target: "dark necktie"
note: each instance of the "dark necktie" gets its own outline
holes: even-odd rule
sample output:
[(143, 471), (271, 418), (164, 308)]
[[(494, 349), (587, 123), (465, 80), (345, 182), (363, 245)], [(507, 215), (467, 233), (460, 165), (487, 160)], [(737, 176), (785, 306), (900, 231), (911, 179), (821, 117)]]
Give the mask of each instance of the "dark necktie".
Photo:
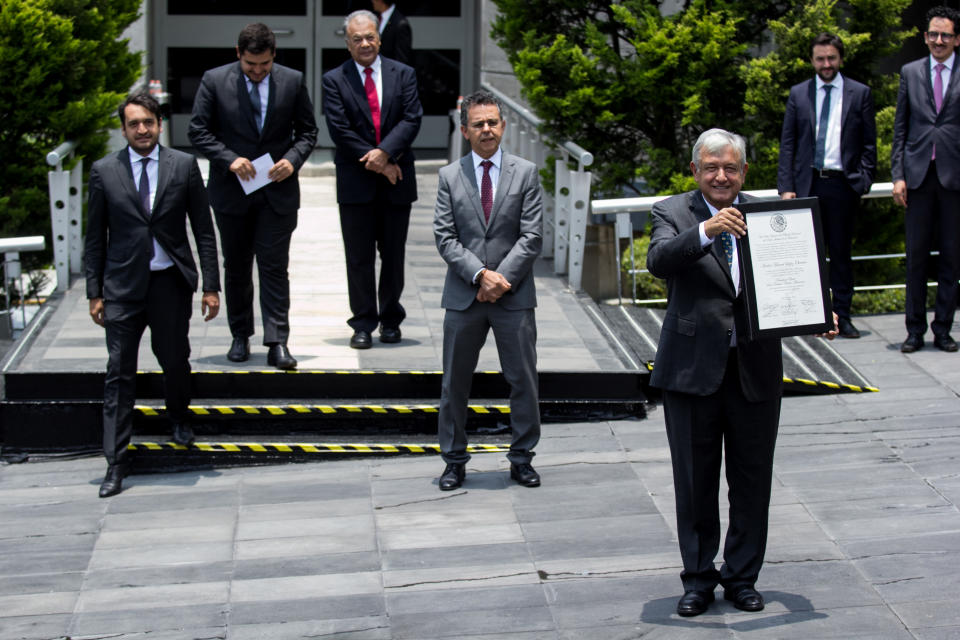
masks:
[[(937, 114), (941, 111), (943, 100), (943, 87), (942, 72), (945, 67), (943, 63), (937, 63), (934, 68), (935, 72), (934, 85), (933, 83), (935, 105)], [(933, 145), (932, 159), (935, 160), (936, 154), (935, 144)]]
[(481, 164), (484, 171), (481, 182), (481, 203), (484, 214), (485, 222), (489, 224), (489, 219), (493, 203), (493, 194), (492, 181), (489, 173), (490, 169), (493, 165), (492, 161), (488, 160), (484, 160)]
[(148, 217), (151, 211), (150, 202), (150, 185), (147, 170), (147, 166), (150, 159), (148, 156), (141, 159), (141, 171), (138, 190), (140, 202), (143, 211)]
[(372, 120), (374, 125), (376, 138), (376, 143), (379, 144), (381, 140), (381, 132), (380, 109), (376, 85), (372, 77), (373, 70), (369, 66), (363, 70), (366, 76), (364, 86), (368, 103), (370, 108)]
[(721, 239), (722, 247), (727, 260), (728, 266), (732, 274), (732, 269), (734, 253), (734, 243), (732, 235), (728, 232), (722, 232)]
[(825, 149), (831, 100), (830, 99), (831, 95), (830, 90), (834, 87), (831, 85), (824, 85), (822, 89), (826, 92), (822, 103), (816, 142), (816, 152), (814, 166), (818, 169), (823, 169), (825, 158)]
[(249, 96), (254, 110), (255, 119), (258, 131), (262, 131), (263, 122), (262, 121), (262, 104), (259, 89), (259, 82), (251, 82), (252, 86)]

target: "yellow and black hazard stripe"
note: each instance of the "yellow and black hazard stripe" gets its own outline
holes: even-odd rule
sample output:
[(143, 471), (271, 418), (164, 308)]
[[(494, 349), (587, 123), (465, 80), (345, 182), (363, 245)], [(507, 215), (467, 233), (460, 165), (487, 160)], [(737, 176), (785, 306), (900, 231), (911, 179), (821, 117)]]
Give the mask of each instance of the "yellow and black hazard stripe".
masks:
[[(189, 446), (181, 445), (169, 442), (137, 442), (128, 444), (128, 450), (140, 452), (181, 451), (198, 451), (212, 453), (249, 453), (282, 454), (404, 454), (438, 455), (441, 451), (438, 444), (333, 443), (294, 443), (214, 442), (197, 442)], [(467, 451), (471, 453), (484, 453), (509, 452), (509, 444), (475, 444), (467, 446)]]
[[(247, 404), (245, 405), (191, 405), (187, 408), (193, 416), (280, 416), (317, 414), (322, 415), (385, 415), (438, 414), (439, 406), (426, 404), (409, 405), (391, 404), (387, 405), (373, 404), (337, 404), (333, 405), (307, 404), (270, 405), (266, 404)], [(510, 411), (509, 405), (475, 405), (468, 405), (469, 412), (476, 415), (509, 415)], [(166, 410), (164, 406), (136, 405), (133, 410), (141, 416), (154, 417), (166, 415)]]
[(858, 393), (869, 392), (879, 392), (879, 388), (868, 386), (861, 386), (843, 383), (838, 383), (827, 381), (817, 381), (801, 378), (790, 378), (784, 375), (783, 379), (784, 385), (797, 385), (803, 387), (826, 389), (833, 391), (846, 391)]

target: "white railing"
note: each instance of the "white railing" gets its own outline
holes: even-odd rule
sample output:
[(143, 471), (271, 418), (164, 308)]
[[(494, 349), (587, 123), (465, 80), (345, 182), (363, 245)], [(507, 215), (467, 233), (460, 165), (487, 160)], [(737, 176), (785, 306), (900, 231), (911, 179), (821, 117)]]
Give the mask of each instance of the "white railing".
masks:
[[(594, 161), (593, 154), (570, 141), (557, 144), (540, 133), (541, 120), (528, 109), (484, 82), (482, 88), (494, 94), (502, 104), (507, 125), (501, 144), (502, 148), (533, 162), (542, 169), (546, 168), (549, 155), (559, 154), (555, 161), (555, 187), (553, 193), (544, 193), (544, 234), (542, 256), (554, 259), (554, 273), (567, 275), (569, 286), (576, 291), (581, 290), (587, 223), (588, 225), (592, 173), (586, 170)], [(570, 162), (576, 163), (576, 168), (569, 169)]]
[(22, 283), (22, 273), (19, 252), (39, 251), (45, 249), (45, 240), (43, 236), (31, 236), (0, 239), (0, 251), (3, 255), (3, 287), (5, 299), (5, 310), (0, 316), (0, 338), (9, 339), (14, 335), (10, 293), (12, 287), (16, 286), (20, 294), (21, 326), (26, 327), (25, 290)]
[(71, 169), (64, 171), (63, 164), (75, 151), (76, 143), (68, 140), (46, 155), (46, 163), (55, 169), (48, 171), (48, 178), (54, 262), (57, 279), (56, 292), (66, 292), (70, 284), (70, 274), (80, 274), (82, 270), (82, 186), (83, 160), (79, 157)]
[[(661, 195), (643, 197), (594, 200), (590, 204), (593, 215), (616, 214), (614, 241), (616, 245), (614, 255), (617, 276), (618, 294), (622, 298), (622, 270), (620, 266), (620, 245), (623, 240), (629, 241), (631, 267), (628, 272), (634, 280), (633, 297), (636, 304), (665, 302), (665, 299), (656, 299), (636, 300), (635, 274), (648, 273), (646, 269), (636, 267), (633, 249), (633, 229), (631, 213), (649, 213), (654, 204), (670, 196)], [(893, 183), (874, 183), (869, 192), (861, 197), (866, 198), (892, 197)], [(763, 190), (743, 190), (748, 194), (759, 200), (778, 200), (779, 196), (777, 189), (765, 189)], [(853, 260), (858, 261), (904, 258), (905, 254), (892, 254), (853, 256)], [(854, 288), (858, 291), (904, 288), (904, 284), (861, 285)], [(937, 251), (932, 251), (930, 255), (938, 255)]]

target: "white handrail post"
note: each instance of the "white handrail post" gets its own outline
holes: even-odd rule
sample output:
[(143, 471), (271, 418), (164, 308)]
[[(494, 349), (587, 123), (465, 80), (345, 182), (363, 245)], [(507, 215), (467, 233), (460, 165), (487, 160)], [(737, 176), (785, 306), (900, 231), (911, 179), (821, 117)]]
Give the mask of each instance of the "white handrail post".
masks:
[(69, 230), (68, 235), (69, 257), (69, 273), (78, 275), (83, 272), (82, 259), (83, 244), (82, 235), (82, 185), (83, 161), (80, 157), (70, 172), (68, 219)]
[(571, 197), (570, 182), (570, 172), (567, 166), (567, 152), (562, 152), (555, 164), (555, 201), (556, 205), (555, 218), (556, 224), (555, 228), (554, 273), (559, 274), (567, 274), (567, 264), (569, 240), (570, 206)]
[[(541, 255), (545, 258), (553, 258), (555, 254), (555, 227), (556, 223), (554, 194), (542, 190), (543, 208), (543, 229), (542, 248)], [(544, 140), (538, 135), (538, 143), (536, 146), (536, 156), (533, 160), (537, 165), (539, 170), (546, 168), (549, 152)]]
[(582, 290), (583, 263), (584, 261), (587, 221), (589, 214), (591, 172), (585, 171), (583, 165), (578, 162), (578, 169), (570, 174), (570, 206), (569, 249), (570, 256), (569, 277), (569, 284), (574, 291)]
[(70, 174), (62, 169), (62, 161), (54, 170), (48, 172), (48, 178), (54, 262), (57, 280), (56, 291), (62, 293), (67, 291), (69, 287), (69, 210), (70, 188)]

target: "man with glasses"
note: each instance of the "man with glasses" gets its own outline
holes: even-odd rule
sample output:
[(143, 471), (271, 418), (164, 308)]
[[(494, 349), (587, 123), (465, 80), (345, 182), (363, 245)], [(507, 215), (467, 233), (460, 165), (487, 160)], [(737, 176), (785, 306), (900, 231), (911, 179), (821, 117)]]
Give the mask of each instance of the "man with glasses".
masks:
[(901, 346), (901, 352), (912, 353), (923, 347), (926, 329), (927, 268), (931, 249), (939, 249), (937, 276), (938, 283), (934, 317), (930, 326), (934, 335), (933, 345), (946, 352), (956, 352), (959, 346), (950, 335), (957, 303), (960, 268), (960, 110), (960, 74), (956, 73), (957, 13), (950, 8), (939, 6), (927, 11), (924, 37), (931, 55), (904, 65), (901, 71), (892, 149), (893, 200), (906, 208), (905, 225), (907, 266), (905, 319), (908, 336)]
[[(398, 343), (401, 339), (400, 326), (406, 315), (400, 299), (404, 284), (404, 253), (412, 202), (418, 198), (412, 144), (420, 128), (422, 113), (414, 68), (379, 55), (380, 41), (377, 16), (370, 11), (360, 10), (349, 14), (344, 21), (346, 44), (352, 58), (322, 76), (323, 110), (330, 135), (336, 147), (334, 158), (341, 228), (345, 251), (348, 293), (352, 316), (347, 323), (354, 331), (349, 344), (353, 349), (369, 349), (372, 345), (372, 332), (379, 327), (379, 340), (383, 343)], [(379, 284), (376, 277), (377, 251), (381, 261)]]

